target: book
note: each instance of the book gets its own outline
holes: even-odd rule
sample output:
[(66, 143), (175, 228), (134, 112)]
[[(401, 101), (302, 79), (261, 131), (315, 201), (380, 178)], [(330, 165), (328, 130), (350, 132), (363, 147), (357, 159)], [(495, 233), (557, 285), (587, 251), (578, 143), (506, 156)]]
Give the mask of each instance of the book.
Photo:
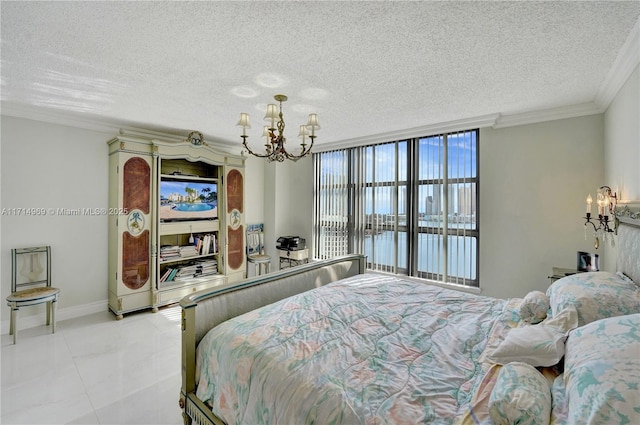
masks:
[(169, 282), (174, 280), (175, 276), (179, 270), (178, 268), (173, 268), (169, 276), (167, 277), (166, 281)]
[(167, 268), (163, 274), (160, 280), (162, 282), (164, 282), (170, 274), (172, 270), (171, 268)]

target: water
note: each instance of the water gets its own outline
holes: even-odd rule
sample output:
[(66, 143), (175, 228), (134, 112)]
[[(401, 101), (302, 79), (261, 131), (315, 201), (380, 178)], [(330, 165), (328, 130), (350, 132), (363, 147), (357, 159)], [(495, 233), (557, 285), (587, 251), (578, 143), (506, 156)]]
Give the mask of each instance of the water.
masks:
[[(473, 280), (477, 279), (476, 273), (477, 243), (474, 237), (455, 236), (448, 236), (448, 275)], [(420, 233), (418, 237), (418, 271), (422, 272), (439, 274), (443, 273), (443, 235)], [(393, 256), (395, 243), (393, 231), (384, 231), (378, 234), (365, 236), (364, 243), (364, 254), (368, 256), (368, 261), (383, 266), (394, 266)], [(407, 232), (398, 232), (398, 268), (407, 269), (408, 262), (407, 251)]]
[(215, 204), (203, 203), (176, 203), (172, 208), (178, 211), (193, 212), (203, 211), (207, 211), (211, 210), (215, 208)]

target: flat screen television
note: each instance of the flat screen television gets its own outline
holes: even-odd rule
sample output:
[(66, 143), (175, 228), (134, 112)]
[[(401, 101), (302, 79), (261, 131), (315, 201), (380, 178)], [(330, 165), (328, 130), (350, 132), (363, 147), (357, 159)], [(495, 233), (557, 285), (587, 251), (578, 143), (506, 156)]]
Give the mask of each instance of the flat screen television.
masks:
[(160, 201), (159, 216), (161, 222), (179, 221), (208, 220), (213, 220), (218, 218), (217, 198), (217, 183), (210, 181), (162, 178), (160, 182)]

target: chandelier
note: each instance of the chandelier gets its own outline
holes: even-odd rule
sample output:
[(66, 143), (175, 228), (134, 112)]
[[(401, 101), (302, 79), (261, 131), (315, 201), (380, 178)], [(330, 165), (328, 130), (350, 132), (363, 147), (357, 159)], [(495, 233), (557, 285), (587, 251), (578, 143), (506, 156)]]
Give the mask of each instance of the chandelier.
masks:
[[(242, 131), (243, 147), (252, 155), (262, 158), (266, 158), (270, 162), (275, 161), (282, 162), (286, 159), (295, 161), (310, 154), (316, 137), (315, 132), (320, 129), (317, 114), (313, 113), (309, 115), (308, 121), (306, 125), (300, 125), (298, 137), (302, 139), (300, 153), (296, 155), (288, 152), (285, 148), (286, 139), (284, 135), (285, 124), (282, 111), (282, 103), (288, 99), (286, 95), (278, 94), (273, 97), (279, 104), (279, 110), (277, 104), (268, 104), (266, 114), (264, 120), (271, 124), (264, 126), (262, 135), (266, 140), (265, 147), (266, 149), (264, 154), (256, 153), (251, 150), (247, 144), (247, 138), (246, 129), (251, 127), (248, 113), (241, 113), (237, 125), (242, 127)], [(310, 138), (310, 144), (306, 145), (307, 138)]]

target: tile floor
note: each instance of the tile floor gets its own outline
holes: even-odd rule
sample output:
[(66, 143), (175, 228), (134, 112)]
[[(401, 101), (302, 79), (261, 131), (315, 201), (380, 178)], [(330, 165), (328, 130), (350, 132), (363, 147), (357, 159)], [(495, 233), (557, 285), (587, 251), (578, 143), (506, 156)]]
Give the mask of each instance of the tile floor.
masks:
[(17, 345), (12, 345), (12, 337), (6, 334), (1, 335), (1, 424), (182, 424), (181, 412), (178, 406), (180, 386), (180, 306), (165, 307), (155, 314), (148, 311), (130, 314), (120, 321), (116, 321), (114, 315), (107, 311), (69, 320), (57, 322), (56, 334), (51, 334), (50, 327), (41, 326), (20, 330)]

